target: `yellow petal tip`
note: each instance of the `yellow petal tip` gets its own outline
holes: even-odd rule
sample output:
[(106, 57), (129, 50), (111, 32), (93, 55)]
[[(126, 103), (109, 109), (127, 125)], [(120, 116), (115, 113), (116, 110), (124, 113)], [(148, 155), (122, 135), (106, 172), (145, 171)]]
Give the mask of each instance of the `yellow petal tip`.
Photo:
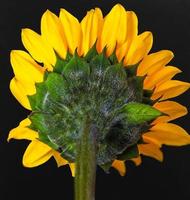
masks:
[(175, 55), (174, 54), (171, 50), (161, 50), (166, 53), (165, 54), (169, 55), (167, 56), (171, 58), (169, 59), (172, 60), (173, 59)]
[(44, 12), (43, 16), (50, 16), (55, 15), (48, 9)]
[(10, 58), (11, 58), (18, 55), (20, 50), (11, 50), (10, 54)]
[(10, 142), (11, 139), (13, 139), (9, 136), (8, 135), (7, 142)]
[(22, 34), (28, 31), (28, 28), (22, 28), (21, 31)]
[(112, 8), (125, 8), (119, 3), (118, 3)]

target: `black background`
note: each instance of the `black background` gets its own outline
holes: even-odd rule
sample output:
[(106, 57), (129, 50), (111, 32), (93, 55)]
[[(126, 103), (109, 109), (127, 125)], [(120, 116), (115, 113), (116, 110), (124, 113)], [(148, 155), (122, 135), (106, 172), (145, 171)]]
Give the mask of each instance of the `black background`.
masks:
[[(74, 14), (77, 18), (81, 19), (89, 9), (97, 6), (101, 8), (105, 14), (110, 10), (113, 5), (119, 2), (129, 10), (134, 10), (137, 14), (139, 18), (139, 31), (151, 30), (154, 35), (154, 44), (153, 51), (157, 51), (161, 49), (171, 49), (175, 54), (175, 58), (171, 64), (179, 67), (185, 72), (177, 77), (183, 80), (189, 81), (190, 67), (189, 63), (190, 55), (190, 0), (138, 0), (116, 1), (107, 0), (95, 1), (91, 0), (87, 1), (81, 0), (76, 1), (62, 0), (25, 0), (21, 1), (17, 0), (8, 0), (0, 3), (0, 200), (48, 199), (47, 200), (53, 199), (68, 200), (73, 199), (73, 180), (68, 167), (57, 168), (54, 159), (39, 167), (31, 169), (24, 168), (22, 165), (22, 156), (28, 144), (28, 141), (12, 141), (8, 144), (6, 140), (9, 130), (17, 125), (29, 113), (14, 99), (9, 90), (9, 82), (13, 74), (10, 64), (9, 55), (11, 49), (23, 49), (20, 38), (20, 32), (21, 28), (29, 27), (39, 32), (41, 15), (47, 8), (58, 14), (59, 8), (63, 7)], [(190, 146), (178, 148), (169, 147), (164, 147), (165, 158), (163, 164), (149, 158), (143, 158), (143, 164), (137, 168), (131, 163), (127, 163), (127, 175), (121, 178), (115, 170), (111, 170), (111, 174), (106, 174), (99, 168), (97, 172), (96, 200), (108, 199), (112, 200), (119, 199), (131, 199), (135, 200), (141, 198), (148, 200), (153, 199), (178, 199), (183, 200), (190, 199)], [(176, 123), (182, 126), (190, 133), (189, 121), (187, 116), (176, 121)], [(190, 94), (186, 93), (176, 99), (181, 103), (187, 106), (190, 98)]]

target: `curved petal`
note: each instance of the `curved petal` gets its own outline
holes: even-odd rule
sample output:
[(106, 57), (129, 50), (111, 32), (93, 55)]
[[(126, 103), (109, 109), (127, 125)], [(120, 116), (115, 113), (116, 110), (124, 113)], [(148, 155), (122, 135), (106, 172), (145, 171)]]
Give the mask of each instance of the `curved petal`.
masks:
[[(14, 77), (11, 81), (10, 84), (10, 89), (12, 93), (14, 96), (22, 106), (29, 110), (31, 110), (31, 107), (29, 101), (27, 97), (28, 93), (27, 95), (26, 87), (25, 89), (26, 85), (28, 85), (32, 83), (27, 84), (29, 83), (25, 84), (25, 86), (24, 88), (23, 84)], [(33, 93), (33, 88), (32, 91)]]
[(172, 79), (175, 75), (181, 72), (181, 70), (176, 67), (171, 66), (167, 66), (165, 67), (151, 75), (148, 75), (144, 81), (144, 88), (147, 89), (151, 90), (152, 89), (157, 85), (159, 85), (167, 81)]
[(159, 147), (158, 145), (157, 147), (157, 145), (153, 143), (148, 143), (150, 144), (139, 144), (138, 147), (140, 154), (150, 157), (151, 157), (159, 161), (163, 161), (163, 154)]
[(43, 14), (41, 21), (41, 29), (42, 37), (49, 42), (61, 58), (65, 59), (67, 52), (67, 45), (66, 40), (64, 34), (63, 27), (58, 17), (54, 14), (48, 10)]
[(17, 80), (27, 81), (28, 82), (30, 81), (34, 83), (37, 82), (41, 82), (43, 79), (44, 69), (40, 66), (33, 60), (29, 54), (23, 51), (17, 50), (12, 50), (10, 56), (11, 64), (13, 68), (14, 73)]
[(188, 113), (187, 108), (176, 102), (172, 101), (165, 101), (161, 102), (158, 102), (155, 104), (154, 105), (155, 108), (164, 113), (168, 115), (164, 116), (161, 116), (156, 119), (152, 124), (158, 124), (156, 123), (166, 122), (176, 119), (185, 115)]
[(133, 11), (127, 11), (126, 14), (127, 20), (126, 37), (125, 42), (123, 41), (121, 42), (124, 42), (119, 45), (117, 45), (116, 52), (117, 57), (119, 61), (120, 62), (124, 57), (127, 53), (132, 42), (137, 36), (138, 34), (138, 19), (136, 15)]
[(178, 96), (183, 93), (190, 88), (190, 83), (185, 82), (176, 80), (171, 80), (167, 81), (156, 87), (153, 94), (151, 98), (153, 100), (160, 98), (160, 100), (163, 100), (171, 98)]
[(153, 41), (153, 36), (151, 32), (146, 31), (146, 32), (143, 33), (137, 36), (132, 42), (126, 56), (125, 55), (124, 64), (127, 65), (132, 65), (136, 64), (142, 60), (148, 54), (152, 47)]
[[(116, 35), (116, 38), (117, 46), (123, 45), (122, 44), (127, 40), (128, 36), (128, 31), (127, 27), (128, 29), (127, 13), (125, 9), (121, 6), (120, 9), (120, 17), (118, 27), (119, 33), (119, 35), (117, 30), (115, 37)], [(131, 31), (133, 31), (132, 29)]]
[(146, 75), (147, 73), (150, 74), (151, 74), (158, 71), (159, 70), (171, 61), (174, 56), (173, 52), (167, 50), (163, 50), (158, 52), (150, 54), (144, 58), (140, 64), (139, 64), (138, 68), (137, 75), (142, 76)]
[(155, 139), (152, 137), (150, 137), (149, 138), (148, 133), (151, 133), (151, 131), (147, 131), (149, 132), (143, 134), (142, 137), (144, 142), (148, 144), (152, 144), (155, 145), (160, 148), (162, 147), (162, 144), (159, 143), (161, 142), (159, 142)]
[(68, 164), (68, 161), (61, 157), (63, 156), (59, 155), (61, 154), (56, 151), (54, 151), (53, 154), (53, 156), (55, 159), (58, 167), (60, 167), (64, 165)]
[(176, 146), (180, 146), (190, 144), (190, 136), (184, 129), (177, 125), (170, 123), (159, 123), (155, 125), (150, 129), (150, 132), (143, 134), (147, 137), (154, 139), (160, 145), (164, 144), (167, 145)]
[(114, 160), (113, 164), (112, 162), (112, 168), (113, 166), (116, 170), (117, 169), (121, 176), (124, 176), (126, 173), (126, 169), (125, 162), (124, 161)]
[(7, 140), (10, 141), (10, 139), (18, 139), (18, 140), (22, 139), (33, 140), (37, 138), (38, 138), (38, 134), (37, 132), (32, 130), (26, 127), (29, 126), (31, 124), (30, 120), (27, 118), (25, 119), (24, 120), (20, 122), (19, 126), (11, 130), (10, 132)]
[(131, 159), (135, 164), (137, 166), (139, 166), (142, 162), (141, 156), (139, 156), (139, 157)]
[(75, 177), (76, 170), (75, 163), (69, 163), (69, 165), (71, 172), (72, 176)]
[[(106, 17), (105, 17), (101, 35), (98, 42), (98, 48), (97, 46), (98, 52), (100, 52), (105, 48), (103, 47), (107, 47), (107, 54), (108, 56), (111, 55), (115, 48), (116, 44), (116, 43), (121, 44), (126, 40), (127, 26), (127, 15), (125, 9), (120, 4), (116, 4), (111, 10)], [(118, 32), (119, 29), (119, 34)]]
[(116, 55), (119, 62), (121, 62), (126, 55), (128, 51), (130, 46), (128, 41), (126, 41), (126, 42), (121, 45), (121, 46), (116, 48)]
[(50, 147), (43, 143), (37, 140), (33, 140), (28, 146), (24, 154), (23, 159), (23, 165), (30, 168), (38, 166), (44, 163), (50, 159), (53, 155), (53, 151)]
[(133, 11), (128, 11), (126, 12), (127, 16), (127, 41), (129, 41), (129, 45), (138, 34), (138, 19), (136, 15)]
[(81, 22), (82, 36), (80, 46), (78, 51), (79, 55), (86, 55), (89, 50), (95, 43), (98, 37), (99, 33), (100, 32), (103, 21), (103, 19), (101, 11), (99, 8), (94, 9), (96, 10), (91, 9), (83, 19)]
[(19, 127), (26, 127), (30, 125), (31, 123), (30, 119), (28, 118), (26, 118), (19, 123)]
[(56, 56), (53, 49), (40, 35), (29, 29), (22, 29), (22, 35), (21, 33), (22, 39), (23, 44), (25, 47), (35, 60), (46, 65), (52, 65), (54, 66), (56, 62)]
[(75, 50), (75, 49), (79, 47), (79, 45), (81, 34), (81, 29), (80, 24), (77, 18), (76, 18), (64, 9), (62, 9), (61, 8), (59, 17), (62, 24), (65, 37), (65, 38), (67, 42), (68, 47), (71, 53), (74, 54)]

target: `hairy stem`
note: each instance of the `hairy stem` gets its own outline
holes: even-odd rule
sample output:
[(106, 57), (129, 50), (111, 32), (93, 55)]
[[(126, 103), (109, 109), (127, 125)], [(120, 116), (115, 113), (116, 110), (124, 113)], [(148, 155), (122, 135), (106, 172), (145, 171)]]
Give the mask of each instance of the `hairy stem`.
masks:
[(77, 152), (76, 166), (75, 183), (75, 200), (95, 200), (95, 189), (96, 169), (96, 143), (95, 134), (93, 130), (89, 119), (87, 118), (84, 123), (83, 130), (80, 141), (79, 142)]

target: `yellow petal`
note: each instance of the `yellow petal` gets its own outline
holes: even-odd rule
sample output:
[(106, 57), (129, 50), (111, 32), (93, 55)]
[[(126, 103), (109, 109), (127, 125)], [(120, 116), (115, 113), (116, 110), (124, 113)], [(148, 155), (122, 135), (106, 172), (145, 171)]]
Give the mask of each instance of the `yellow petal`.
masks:
[(138, 147), (140, 154), (150, 157), (157, 159), (159, 161), (163, 161), (163, 154), (162, 152), (157, 145), (153, 143), (148, 143), (150, 144), (139, 144)]
[(30, 55), (23, 51), (15, 50), (11, 52), (11, 56), (10, 54), (11, 59), (11, 63), (15, 74), (15, 78), (13, 78), (10, 84), (10, 88), (13, 94), (22, 105), (28, 109), (30, 109), (29, 101), (28, 100), (27, 95), (31, 95), (35, 93), (36, 92), (35, 83), (37, 82), (41, 82), (43, 81), (43, 77), (44, 71), (45, 69), (40, 66), (32, 59)]
[(142, 162), (142, 160), (140, 156), (139, 157), (131, 159), (135, 164), (137, 166), (139, 166)]
[(30, 119), (29, 118), (25, 118), (27, 119), (22, 120), (19, 125), (19, 127), (26, 127), (30, 125), (31, 123)]
[(103, 19), (101, 11), (99, 8), (96, 8), (94, 11), (92, 8), (92, 10), (88, 12), (86, 16), (85, 16), (81, 22), (82, 36), (80, 45), (78, 53), (80, 54), (78, 55), (86, 55), (86, 54), (89, 50), (95, 43), (98, 37), (99, 33), (100, 30), (103, 22)]
[(126, 12), (127, 16), (127, 42), (128, 40), (130, 45), (133, 40), (138, 34), (138, 19), (136, 15), (133, 11), (128, 11)]
[[(127, 27), (127, 13), (123, 7), (121, 7), (120, 10), (121, 10), (120, 13), (120, 22), (119, 20), (118, 32), (117, 30), (115, 37), (116, 35), (116, 39), (117, 45), (118, 47), (124, 43), (127, 39), (127, 35), (128, 37), (127, 32), (128, 34), (127, 30), (128, 32)], [(119, 35), (118, 33), (119, 30)]]
[(23, 29), (22, 32), (22, 41), (25, 47), (36, 61), (49, 65), (53, 65), (54, 66), (56, 62), (56, 56), (53, 49), (40, 35), (29, 29)]
[(119, 45), (121, 44), (126, 40), (127, 26), (127, 15), (125, 9), (119, 4), (118, 4), (114, 6), (105, 18), (103, 26), (101, 35), (99, 39), (98, 44), (99, 44), (97, 48), (99, 53), (100, 52), (105, 48), (103, 47), (107, 47), (107, 54), (108, 56), (111, 55), (115, 48), (117, 42)]
[[(64, 59), (66, 57), (67, 51), (67, 45), (66, 40), (64, 34), (63, 26), (62, 26), (61, 22), (57, 16), (48, 10), (43, 14), (41, 21), (41, 30), (42, 36), (46, 41), (50, 43), (52, 47), (53, 47), (60, 57)], [(52, 62), (51, 64), (53, 64)]]
[(165, 67), (151, 75), (148, 75), (145, 80), (144, 83), (144, 88), (147, 89), (151, 90), (152, 89), (157, 85), (158, 85), (167, 81), (171, 79), (177, 74), (181, 72), (182, 71), (177, 68), (172, 66), (169, 66)]
[(146, 75), (147, 73), (149, 74), (153, 74), (153, 73), (158, 71), (159, 70), (171, 61), (174, 56), (172, 52), (167, 50), (163, 50), (155, 53), (153, 53), (145, 57), (139, 65), (137, 73), (137, 75), (142, 76)]
[(160, 98), (160, 100), (163, 100), (171, 98), (178, 96), (183, 93), (190, 88), (190, 83), (185, 82), (181, 81), (174, 80), (170, 80), (168, 81), (167, 81), (156, 87), (156, 90), (155, 88), (154, 93), (151, 98), (153, 100)]
[(117, 45), (116, 52), (117, 57), (119, 61), (120, 62), (124, 57), (127, 53), (132, 42), (135, 37), (136, 39), (136, 37), (138, 33), (138, 19), (136, 15), (133, 11), (127, 11), (126, 13), (127, 21), (126, 36), (125, 41), (126, 39), (125, 43), (123, 40), (120, 45)]
[(79, 47), (79, 43), (81, 35), (81, 29), (80, 24), (77, 18), (76, 18), (64, 9), (62, 9), (61, 8), (59, 17), (63, 27), (65, 38), (67, 42), (68, 47), (70, 51), (70, 53), (74, 54), (75, 49)]
[(161, 102), (158, 102), (155, 104), (154, 105), (155, 108), (168, 115), (166, 116), (162, 116), (158, 117), (155, 121), (154, 119), (153, 125), (154, 124), (162, 122), (166, 122), (176, 119), (185, 115), (188, 113), (187, 108), (176, 102), (172, 101), (165, 101)]
[(126, 169), (125, 162), (124, 161), (114, 160), (113, 164), (112, 162), (112, 168), (113, 166), (116, 170), (117, 169), (121, 176), (124, 176), (126, 173)]
[(68, 161), (63, 158), (62, 157), (59, 152), (55, 151), (54, 150), (53, 155), (56, 161), (58, 167), (60, 167), (64, 165), (68, 164)]
[(53, 154), (53, 150), (50, 147), (43, 143), (37, 140), (33, 140), (29, 145), (26, 150), (23, 157), (23, 165), (30, 168), (38, 166), (44, 163), (50, 159)]
[(190, 137), (189, 135), (184, 129), (177, 125), (170, 123), (158, 123), (152, 127), (148, 133), (144, 134), (145, 136), (153, 139), (157, 141), (158, 144), (163, 145), (161, 144), (176, 146), (180, 146), (190, 144)]
[(38, 138), (38, 134), (37, 132), (32, 130), (26, 127), (29, 126), (31, 124), (30, 120), (27, 118), (25, 119), (24, 120), (20, 122), (19, 126), (11, 130), (10, 132), (7, 140), (10, 141), (10, 139), (18, 139), (18, 140), (22, 139), (33, 140), (37, 138)]
[(151, 137), (150, 138), (148, 134), (152, 132), (151, 131), (147, 131), (149, 132), (143, 134), (142, 137), (144, 142), (148, 144), (153, 144), (160, 148), (163, 146), (160, 144), (160, 142), (158, 142), (155, 138)]
[(126, 55), (128, 51), (130, 46), (128, 41), (126, 41), (126, 42), (121, 45), (121, 46), (116, 48), (116, 55), (119, 62), (121, 62)]
[(152, 47), (153, 41), (153, 36), (151, 32), (149, 32), (147, 31), (137, 36), (132, 42), (126, 56), (124, 60), (124, 64), (127, 65), (132, 65), (136, 64), (142, 60), (148, 54)]
[(30, 81), (34, 83), (36, 82), (40, 82), (43, 80), (43, 76), (44, 72), (43, 68), (36, 63), (31, 57), (29, 54), (23, 51), (17, 50), (13, 50), (15, 51), (11, 51), (10, 57), (11, 61), (11, 65), (12, 65), (15, 76), (17, 80), (27, 81), (28, 82)]
[(72, 176), (75, 177), (76, 170), (75, 163), (70, 163), (69, 165), (71, 172)]
[[(10, 89), (11, 91), (14, 96), (22, 106), (29, 110), (31, 110), (31, 107), (28, 99), (27, 96), (28, 95), (26, 89), (20, 81), (16, 80), (16, 78), (13, 78), (10, 83)], [(32, 84), (30, 83), (26, 85)]]
[(98, 26), (99, 24), (98, 30), (98, 34), (97, 34), (99, 37), (102, 32), (102, 31), (103, 21), (104, 23), (103, 15), (101, 9), (97, 8), (95, 8), (95, 14), (98, 19)]

